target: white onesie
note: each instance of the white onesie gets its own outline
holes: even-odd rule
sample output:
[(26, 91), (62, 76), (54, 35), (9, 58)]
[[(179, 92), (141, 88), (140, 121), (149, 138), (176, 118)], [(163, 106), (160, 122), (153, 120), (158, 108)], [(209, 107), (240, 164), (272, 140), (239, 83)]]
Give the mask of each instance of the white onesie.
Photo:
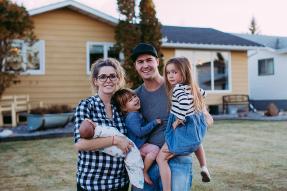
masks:
[[(144, 184), (144, 179), (143, 170), (144, 166), (143, 161), (141, 157), (140, 152), (133, 142), (134, 145), (131, 149), (127, 154), (124, 154), (122, 150), (115, 146), (112, 146), (101, 149), (99, 151), (103, 152), (112, 156), (119, 157), (125, 157), (125, 167), (128, 173), (131, 184), (138, 188), (143, 188)], [(121, 133), (115, 128), (113, 127), (96, 125), (95, 129), (94, 138), (100, 137), (117, 136), (122, 136), (126, 138), (132, 142), (131, 140)]]

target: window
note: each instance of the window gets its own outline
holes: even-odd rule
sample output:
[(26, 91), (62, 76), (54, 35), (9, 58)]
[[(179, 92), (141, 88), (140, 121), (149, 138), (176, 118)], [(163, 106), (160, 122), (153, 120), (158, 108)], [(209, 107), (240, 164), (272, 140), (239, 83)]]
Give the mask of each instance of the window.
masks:
[(206, 90), (230, 90), (229, 83), (230, 85), (229, 78), (229, 66), (230, 62), (229, 53), (225, 52), (219, 52), (199, 51), (195, 51), (193, 55), (193, 62), (192, 62), (195, 66), (197, 75), (197, 79), (200, 87)]
[(119, 53), (117, 53), (112, 43), (104, 43), (92, 42), (88, 42), (87, 45), (87, 74), (90, 74), (91, 65), (98, 59), (101, 58), (107, 58), (109, 57), (114, 58), (119, 60)]
[(197, 50), (199, 51), (181, 50), (176, 50), (176, 56), (183, 56), (188, 58), (191, 62), (193, 66), (196, 78), (200, 87), (205, 90), (214, 91), (231, 91), (231, 73), (230, 69), (231, 61), (230, 52), (220, 51), (203, 51)]
[(264, 59), (258, 60), (258, 75), (261, 76), (270, 75), (274, 75), (274, 59), (272, 58), (267, 58), (269, 59)]
[(205, 90), (212, 90), (212, 80), (211, 82), (212, 75), (211, 77), (212, 67), (211, 52), (205, 52), (195, 51), (194, 54), (194, 61), (192, 61), (193, 66), (195, 66), (197, 75), (197, 80), (200, 87)]
[(225, 52), (216, 52), (213, 56), (213, 62), (214, 84), (214, 90), (228, 90), (229, 88), (229, 83), (228, 76), (229, 78), (228, 71), (229, 55)]
[(45, 73), (45, 63), (44, 51), (45, 53), (44, 46), (45, 46), (43, 40), (39, 40), (36, 42), (31, 46), (27, 43), (21, 40), (16, 40), (12, 43), (12, 47), (10, 51), (8, 56), (4, 59), (4, 70), (7, 71), (14, 71), (21, 72), (21, 74), (34, 74), (36, 75)]

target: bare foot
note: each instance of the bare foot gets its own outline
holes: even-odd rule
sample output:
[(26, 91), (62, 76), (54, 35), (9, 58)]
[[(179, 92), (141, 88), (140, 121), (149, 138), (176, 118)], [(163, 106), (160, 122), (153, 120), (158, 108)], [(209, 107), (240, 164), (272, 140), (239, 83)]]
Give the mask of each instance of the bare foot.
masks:
[(147, 184), (152, 185), (153, 185), (153, 183), (148, 174), (149, 173), (144, 172), (144, 180)]

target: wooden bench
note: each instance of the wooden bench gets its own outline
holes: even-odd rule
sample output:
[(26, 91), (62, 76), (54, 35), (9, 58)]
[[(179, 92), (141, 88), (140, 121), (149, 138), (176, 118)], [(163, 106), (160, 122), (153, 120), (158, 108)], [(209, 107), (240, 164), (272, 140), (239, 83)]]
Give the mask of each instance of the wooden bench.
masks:
[(12, 123), (12, 127), (16, 127), (19, 122), (19, 113), (21, 112), (25, 112), (29, 113), (30, 109), (29, 95), (10, 95), (8, 96), (2, 96), (0, 102), (0, 126), (2, 126), (4, 125), (3, 121), (4, 113), (11, 113)]
[(227, 113), (228, 106), (231, 105), (247, 105), (248, 109), (249, 107), (249, 96), (247, 95), (241, 94), (237, 94), (235, 95), (227, 95), (223, 96), (223, 113)]

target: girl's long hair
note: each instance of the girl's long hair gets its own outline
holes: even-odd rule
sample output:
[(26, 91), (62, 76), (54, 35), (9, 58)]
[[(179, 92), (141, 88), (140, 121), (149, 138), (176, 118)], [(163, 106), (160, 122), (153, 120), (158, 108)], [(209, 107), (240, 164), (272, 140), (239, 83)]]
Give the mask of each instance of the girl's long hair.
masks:
[(192, 66), (188, 59), (185, 57), (174, 57), (167, 61), (164, 68), (164, 76), (166, 84), (167, 93), (169, 97), (170, 102), (168, 103), (171, 103), (172, 89), (173, 89), (172, 85), (168, 82), (167, 78), (167, 74), (166, 67), (170, 64), (174, 64), (174, 65), (179, 71), (182, 77), (182, 81), (181, 83), (185, 85), (189, 85), (191, 88), (191, 92), (193, 97), (193, 101), (196, 113), (197, 112), (201, 112), (205, 106), (204, 100), (202, 95), (201, 94), (199, 87), (193, 75)]

